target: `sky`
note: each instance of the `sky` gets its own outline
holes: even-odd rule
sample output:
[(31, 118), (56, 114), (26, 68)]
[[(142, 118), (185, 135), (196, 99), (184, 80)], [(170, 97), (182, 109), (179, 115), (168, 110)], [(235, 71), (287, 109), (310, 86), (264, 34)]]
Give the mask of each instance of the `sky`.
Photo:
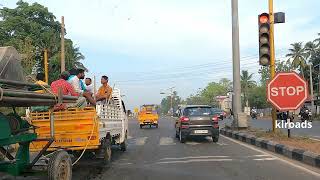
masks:
[[(65, 16), (65, 24), (67, 33), (66, 37), (74, 41), (86, 58), (83, 62), (89, 70), (87, 77), (96, 76), (98, 86), (101, 75), (106, 75), (110, 78), (110, 86), (120, 88), (129, 109), (150, 103), (159, 104), (164, 96), (160, 92), (169, 93), (167, 88), (174, 87), (178, 94), (184, 98), (204, 88), (209, 82), (218, 81), (222, 78), (232, 79), (232, 47), (231, 0), (117, 0), (33, 0), (25, 0), (30, 3), (37, 2), (45, 6), (60, 20), (61, 16)], [(275, 37), (276, 59), (284, 59), (291, 42), (305, 42), (315, 39), (320, 31), (319, 11), (320, 1), (316, 0), (303, 1), (299, 0), (274, 0), (274, 12), (286, 12), (286, 24), (275, 24)], [(241, 61), (241, 69), (254, 73), (254, 79), (259, 82), (258, 45), (258, 14), (268, 11), (268, 0), (239, 0), (240, 53)], [(0, 0), (2, 6), (14, 8), (17, 1), (13, 0)]]

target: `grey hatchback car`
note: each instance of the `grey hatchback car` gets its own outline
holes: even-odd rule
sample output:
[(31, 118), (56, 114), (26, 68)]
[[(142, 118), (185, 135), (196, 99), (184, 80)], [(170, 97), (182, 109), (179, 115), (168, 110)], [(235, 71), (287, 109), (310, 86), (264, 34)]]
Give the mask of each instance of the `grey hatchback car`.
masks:
[(180, 139), (178, 140), (182, 143), (185, 143), (188, 137), (193, 136), (211, 136), (213, 140), (213, 142), (218, 142), (219, 136), (219, 124), (218, 124), (220, 113), (214, 110), (211, 106), (205, 105), (188, 105), (177, 110), (176, 115), (177, 118), (175, 123), (176, 137)]

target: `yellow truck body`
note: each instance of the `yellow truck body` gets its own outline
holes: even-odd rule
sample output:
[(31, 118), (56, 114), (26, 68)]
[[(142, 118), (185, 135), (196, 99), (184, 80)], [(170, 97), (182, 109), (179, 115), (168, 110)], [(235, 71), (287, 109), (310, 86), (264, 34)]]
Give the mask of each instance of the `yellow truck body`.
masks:
[(157, 127), (158, 127), (158, 123), (159, 117), (158, 113), (157, 113), (155, 105), (142, 105), (140, 111), (138, 114), (138, 120), (141, 128), (146, 125), (150, 125), (149, 126), (153, 125)]

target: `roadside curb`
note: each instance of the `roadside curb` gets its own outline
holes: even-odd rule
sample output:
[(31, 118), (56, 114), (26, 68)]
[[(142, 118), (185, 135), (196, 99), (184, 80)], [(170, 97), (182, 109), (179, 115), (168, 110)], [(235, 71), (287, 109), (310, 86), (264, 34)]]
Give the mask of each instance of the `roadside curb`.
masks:
[(231, 138), (256, 146), (274, 153), (282, 155), (286, 157), (315, 167), (320, 168), (320, 154), (318, 154), (300, 149), (295, 148), (281, 144), (277, 144), (276, 142), (270, 141), (262, 138), (258, 138), (253, 135), (243, 132), (235, 131), (224, 129), (220, 129), (220, 134), (224, 135)]

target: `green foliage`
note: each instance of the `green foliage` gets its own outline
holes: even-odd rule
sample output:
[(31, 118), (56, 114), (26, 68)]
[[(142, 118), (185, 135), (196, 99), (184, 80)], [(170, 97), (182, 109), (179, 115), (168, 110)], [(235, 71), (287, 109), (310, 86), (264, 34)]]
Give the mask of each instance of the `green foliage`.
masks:
[[(37, 3), (30, 4), (21, 0), (17, 2), (17, 7), (12, 9), (4, 7), (0, 10), (0, 46), (14, 46), (22, 55), (22, 65), (27, 74), (31, 74), (33, 69), (39, 64), (39, 68), (43, 67), (43, 62), (38, 62), (35, 56), (37, 51), (41, 52), (45, 49), (48, 49), (49, 55), (50, 76), (51, 80), (57, 78), (60, 70), (59, 67), (60, 56), (59, 52), (61, 48), (60, 43), (60, 34), (61, 26), (54, 15), (45, 7)], [(66, 38), (65, 43), (65, 52), (66, 66), (68, 69), (75, 66), (84, 66), (79, 62), (84, 59), (84, 56), (80, 53), (79, 48), (74, 46), (72, 40)]]
[(243, 100), (242, 105), (243, 107), (246, 106), (246, 103), (248, 99), (248, 97), (247, 97), (249, 92), (248, 92), (250, 88), (254, 87), (255, 85), (256, 87), (256, 82), (252, 80), (252, 78), (253, 74), (248, 74), (250, 73), (246, 70), (242, 70), (242, 73), (240, 77), (241, 87), (242, 92), (243, 96)]
[(260, 109), (269, 107), (269, 104), (267, 103), (266, 92), (266, 86), (256, 86), (249, 89), (248, 98), (249, 106), (254, 107)]
[[(171, 107), (171, 96), (166, 96), (168, 97), (163, 98), (161, 102), (161, 112), (167, 114), (169, 111)], [(181, 97), (179, 97), (177, 92), (175, 90), (173, 93), (172, 99), (172, 103), (173, 111), (177, 110), (178, 106), (183, 103)]]

